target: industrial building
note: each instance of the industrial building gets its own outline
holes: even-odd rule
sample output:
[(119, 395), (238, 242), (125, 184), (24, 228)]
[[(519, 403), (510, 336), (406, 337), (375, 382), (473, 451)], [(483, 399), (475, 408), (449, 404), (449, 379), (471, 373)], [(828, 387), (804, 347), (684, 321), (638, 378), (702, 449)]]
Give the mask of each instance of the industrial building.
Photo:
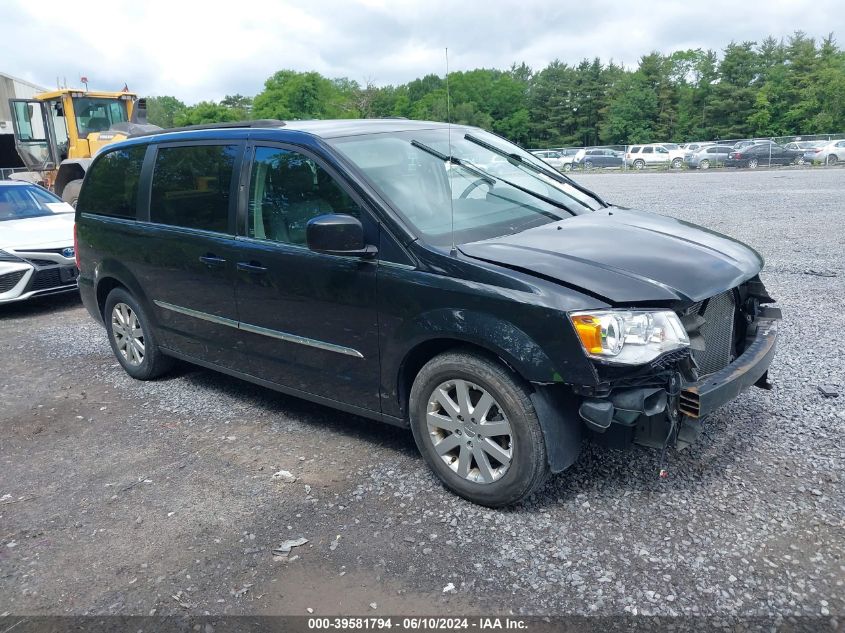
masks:
[(11, 110), (9, 104), (9, 99), (30, 99), (38, 93), (45, 92), (45, 88), (32, 83), (0, 72), (0, 179), (4, 179), (13, 168), (23, 168), (23, 164), (15, 149)]

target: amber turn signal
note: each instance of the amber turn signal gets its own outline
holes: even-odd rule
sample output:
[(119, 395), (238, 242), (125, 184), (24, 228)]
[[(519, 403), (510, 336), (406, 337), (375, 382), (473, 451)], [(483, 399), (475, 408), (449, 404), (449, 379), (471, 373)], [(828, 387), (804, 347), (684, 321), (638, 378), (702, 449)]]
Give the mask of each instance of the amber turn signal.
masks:
[(602, 352), (601, 325), (599, 318), (589, 315), (573, 315), (571, 318), (583, 346), (588, 353), (593, 354), (599, 354)]

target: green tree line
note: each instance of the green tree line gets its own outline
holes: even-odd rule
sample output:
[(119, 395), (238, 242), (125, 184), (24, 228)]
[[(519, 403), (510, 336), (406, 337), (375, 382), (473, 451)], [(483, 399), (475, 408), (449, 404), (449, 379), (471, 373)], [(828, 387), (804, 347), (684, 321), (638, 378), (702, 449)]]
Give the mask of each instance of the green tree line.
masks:
[(641, 143), (651, 141), (682, 141), (823, 133), (845, 131), (845, 52), (839, 48), (832, 34), (819, 41), (797, 31), (787, 39), (766, 38), (760, 41), (731, 42), (721, 51), (690, 49), (664, 54), (655, 51), (641, 57), (635, 69), (594, 58), (572, 65), (555, 60), (539, 71), (518, 63), (506, 70), (482, 69), (450, 73), (448, 107), (446, 80), (433, 73), (401, 85), (364, 85), (347, 78), (327, 78), (316, 72), (278, 71), (266, 80), (262, 91), (252, 97), (231, 95), (218, 102), (204, 101), (188, 107), (172, 95), (148, 99), (148, 119), (164, 127), (262, 118), (285, 119), (400, 117), (475, 125), (500, 134), (523, 145), (543, 147)]

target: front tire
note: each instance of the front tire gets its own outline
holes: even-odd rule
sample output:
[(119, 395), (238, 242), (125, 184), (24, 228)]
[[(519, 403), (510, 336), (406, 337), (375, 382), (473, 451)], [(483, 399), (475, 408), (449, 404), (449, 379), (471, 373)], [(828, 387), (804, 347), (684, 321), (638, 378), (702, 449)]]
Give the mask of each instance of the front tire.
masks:
[(565, 163), (563, 166), (563, 170), (564, 172), (568, 172), (572, 171), (572, 163)]
[(502, 507), (518, 502), (531, 494), (547, 479), (549, 472), (544, 436), (527, 388), (507, 368), (492, 360), (472, 352), (456, 351), (442, 354), (429, 361), (418, 373), (411, 391), (409, 405), (411, 427), (417, 446), (426, 462), (447, 488), (467, 500), (489, 507)]
[(699, 164), (699, 168), (702, 169), (709, 169), (710, 165), (710, 161), (707, 159), (703, 159)]
[(173, 360), (159, 350), (157, 338), (149, 318), (133, 296), (122, 288), (116, 288), (108, 295), (104, 310), (104, 320), (111, 348), (115, 356), (128, 375), (139, 380), (150, 380), (162, 375), (172, 367)]
[(83, 181), (82, 178), (68, 182), (65, 186), (62, 192), (62, 200), (68, 203), (74, 208), (76, 208), (81, 187)]

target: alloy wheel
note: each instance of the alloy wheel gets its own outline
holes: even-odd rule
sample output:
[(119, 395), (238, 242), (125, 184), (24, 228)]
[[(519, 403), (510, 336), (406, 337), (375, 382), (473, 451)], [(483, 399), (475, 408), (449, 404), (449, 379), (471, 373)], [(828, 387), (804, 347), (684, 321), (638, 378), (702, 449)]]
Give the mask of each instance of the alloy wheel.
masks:
[(145, 356), (145, 336), (136, 312), (127, 304), (121, 302), (114, 305), (111, 316), (111, 328), (116, 348), (128, 365), (135, 366), (141, 365)]
[(709, 160), (705, 159), (701, 161), (699, 165), (700, 169), (707, 169), (711, 166)]
[(505, 412), (492, 395), (476, 384), (460, 379), (454, 379), (442, 383), (434, 389), (428, 400), (426, 418), (427, 431), (435, 451), (447, 466), (461, 478), (477, 483), (488, 484), (499, 480), (509, 469), (513, 455), (513, 433)]

